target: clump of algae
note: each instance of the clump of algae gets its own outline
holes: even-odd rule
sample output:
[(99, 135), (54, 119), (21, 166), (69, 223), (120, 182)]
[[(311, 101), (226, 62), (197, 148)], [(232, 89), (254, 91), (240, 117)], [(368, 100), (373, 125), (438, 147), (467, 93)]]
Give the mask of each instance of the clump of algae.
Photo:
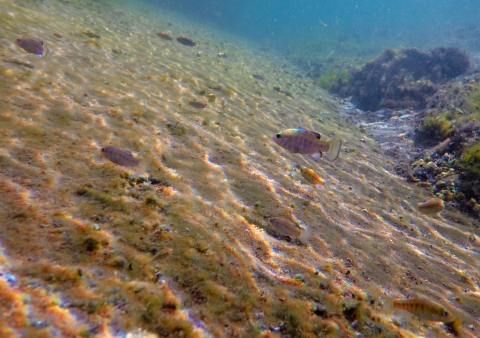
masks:
[(459, 161), (460, 165), (467, 175), (472, 176), (480, 177), (480, 142), (477, 142), (466, 148), (462, 156)]
[(444, 116), (427, 116), (419, 128), (417, 135), (420, 139), (424, 140), (428, 140), (428, 142), (437, 142), (442, 141), (447, 138), (452, 131), (453, 127), (452, 123)]

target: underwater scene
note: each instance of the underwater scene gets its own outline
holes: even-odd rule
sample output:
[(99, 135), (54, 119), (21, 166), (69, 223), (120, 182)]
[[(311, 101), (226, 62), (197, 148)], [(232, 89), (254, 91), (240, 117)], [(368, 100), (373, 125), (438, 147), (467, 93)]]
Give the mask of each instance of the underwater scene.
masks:
[(0, 0), (0, 337), (187, 337), (480, 337), (480, 37), (480, 2), (464, 0), (346, 1), (91, 0)]

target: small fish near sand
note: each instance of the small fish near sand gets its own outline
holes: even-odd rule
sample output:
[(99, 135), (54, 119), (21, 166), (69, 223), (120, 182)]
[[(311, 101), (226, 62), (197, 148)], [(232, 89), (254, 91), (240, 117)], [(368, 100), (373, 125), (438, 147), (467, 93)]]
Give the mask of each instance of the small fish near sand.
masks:
[(165, 32), (157, 32), (157, 37), (158, 35), (161, 39), (169, 41), (174, 39), (167, 33)]
[(205, 108), (207, 105), (207, 103), (203, 101), (197, 100), (196, 99), (194, 100), (189, 102), (189, 105), (195, 108), (200, 109)]
[(131, 152), (117, 147), (106, 147), (101, 149), (102, 154), (109, 160), (117, 164), (127, 167), (139, 167), (140, 161), (133, 156)]
[(301, 173), (304, 179), (308, 182), (313, 185), (318, 189), (325, 187), (325, 182), (313, 169), (307, 168), (301, 168)]
[(280, 217), (272, 217), (268, 219), (268, 224), (272, 227), (274, 231), (281, 235), (289, 237), (293, 239), (298, 239), (302, 244), (307, 244), (310, 236), (310, 232), (306, 229), (302, 229), (292, 222), (284, 218)]
[(437, 197), (433, 197), (423, 202), (418, 204), (418, 211), (424, 214), (429, 215), (435, 215), (443, 211), (444, 207), (444, 201), (441, 199)]
[(42, 40), (32, 38), (28, 38), (22, 37), (23, 38), (18, 38), (15, 40), (15, 44), (17, 45), (26, 51), (26, 52), (34, 54), (40, 57), (45, 57), (48, 53), (48, 48), (47, 48)]
[(273, 136), (272, 139), (276, 144), (293, 153), (304, 154), (308, 154), (316, 160), (323, 156), (324, 151), (326, 153), (326, 157), (331, 161), (337, 160), (342, 143), (342, 141), (338, 139), (334, 139), (326, 141), (321, 139), (321, 135), (317, 132), (308, 130), (301, 128), (292, 128), (278, 133)]
[(260, 74), (252, 74), (252, 77), (258, 80), (262, 80), (261, 81), (265, 80), (264, 76), (263, 76)]
[(192, 40), (191, 39), (184, 36), (180, 36), (176, 38), (177, 41), (183, 45), (187, 46), (192, 47), (196, 46), (196, 43)]
[(392, 299), (391, 304), (387, 304), (387, 308), (397, 309), (406, 311), (410, 313), (423, 320), (430, 321), (449, 323), (454, 322), (457, 318), (449, 311), (443, 306), (437, 303), (425, 298), (415, 296), (410, 298), (396, 299)]

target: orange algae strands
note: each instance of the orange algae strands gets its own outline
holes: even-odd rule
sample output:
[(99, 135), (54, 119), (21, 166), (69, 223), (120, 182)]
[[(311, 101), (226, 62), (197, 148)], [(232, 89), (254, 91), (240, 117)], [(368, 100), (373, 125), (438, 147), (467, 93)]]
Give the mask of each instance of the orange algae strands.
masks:
[(139, 165), (140, 161), (133, 156), (131, 152), (117, 147), (108, 147), (104, 148), (101, 148), (102, 154), (109, 160), (117, 164), (127, 167), (135, 167)]
[(309, 168), (302, 168), (301, 171), (302, 175), (306, 181), (313, 185), (317, 188), (323, 187), (325, 186), (325, 182), (316, 172)]
[(444, 201), (441, 199), (437, 197), (432, 197), (434, 198), (429, 199), (422, 203), (418, 203), (418, 211), (419, 211), (425, 214), (430, 215), (438, 214), (440, 212), (444, 209)]
[(48, 48), (45, 46), (43, 41), (38, 39), (28, 38), (23, 37), (21, 38), (17, 38), (14, 43), (29, 53), (35, 54), (36, 55), (40, 57), (45, 57), (48, 53)]
[(300, 228), (294, 223), (284, 218), (280, 217), (272, 217), (268, 219), (268, 222), (273, 229), (278, 233), (284, 236), (287, 236), (291, 238), (296, 238), (300, 240), (303, 244), (307, 244), (309, 239), (310, 235), (309, 231)]
[(424, 298), (414, 297), (415, 298), (398, 299), (394, 299), (392, 303), (393, 308), (407, 311), (412, 314), (424, 320), (441, 322), (448, 323), (454, 322), (457, 318), (443, 306), (439, 304)]

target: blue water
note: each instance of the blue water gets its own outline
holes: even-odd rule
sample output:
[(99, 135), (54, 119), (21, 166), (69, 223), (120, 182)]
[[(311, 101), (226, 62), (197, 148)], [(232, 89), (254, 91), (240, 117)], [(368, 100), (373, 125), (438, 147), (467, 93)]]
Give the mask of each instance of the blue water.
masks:
[(364, 1), (352, 0), (338, 1), (300, 0), (296, 1), (276, 0), (260, 1), (256, 0), (246, 1), (233, 0), (229, 1), (211, 0), (150, 0), (159, 6), (175, 10), (201, 22), (207, 22), (229, 32), (278, 49), (298, 49), (300, 45), (323, 43), (323, 48), (334, 49), (336, 43), (353, 41), (363, 48), (408, 46), (433, 48), (443, 45), (457, 45), (468, 50), (479, 50), (480, 46), (478, 13), (480, 13), (480, 1), (458, 0), (446, 0)]

